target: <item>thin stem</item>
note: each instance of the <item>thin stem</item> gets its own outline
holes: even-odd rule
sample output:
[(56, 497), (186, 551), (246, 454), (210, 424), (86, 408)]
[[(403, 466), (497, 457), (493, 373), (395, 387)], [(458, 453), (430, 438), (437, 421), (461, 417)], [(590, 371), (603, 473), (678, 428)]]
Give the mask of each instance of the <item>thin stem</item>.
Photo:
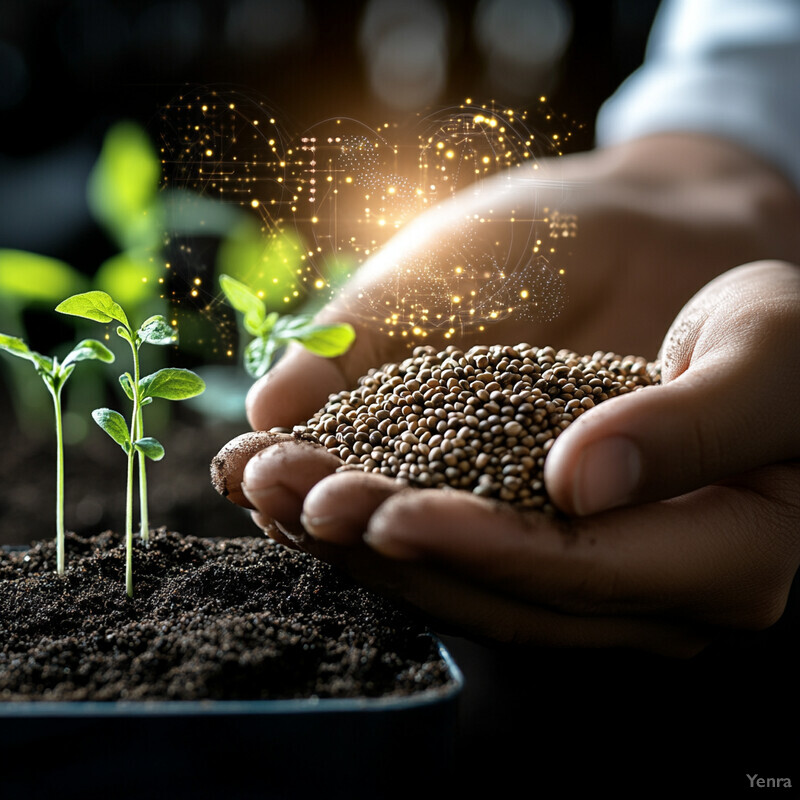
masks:
[(132, 555), (133, 547), (133, 523), (132, 519), (133, 507), (133, 497), (134, 451), (132, 446), (128, 455), (127, 476), (126, 515), (126, 589), (129, 597), (133, 598), (133, 559)]
[[(147, 494), (146, 461), (145, 455), (140, 451), (138, 454), (139, 476), (140, 512), (140, 534), (144, 543), (149, 545), (149, 516)], [(143, 438), (144, 434), (143, 425), (143, 415), (141, 405), (138, 409), (136, 440)]]
[(61, 402), (61, 386), (57, 389), (48, 386), (53, 399), (55, 416), (56, 438), (56, 536), (57, 558), (57, 573), (63, 576), (65, 569), (65, 541), (64, 518), (64, 453)]
[(133, 484), (134, 458), (135, 452), (133, 444), (137, 439), (137, 429), (140, 412), (139, 395), (139, 389), (140, 369), (137, 349), (134, 336), (130, 341), (132, 351), (134, 368), (134, 384), (132, 388), (133, 400), (133, 406), (130, 425), (130, 432), (131, 448), (128, 454), (126, 514), (126, 584), (128, 596), (133, 597), (133, 576), (132, 561), (133, 539)]

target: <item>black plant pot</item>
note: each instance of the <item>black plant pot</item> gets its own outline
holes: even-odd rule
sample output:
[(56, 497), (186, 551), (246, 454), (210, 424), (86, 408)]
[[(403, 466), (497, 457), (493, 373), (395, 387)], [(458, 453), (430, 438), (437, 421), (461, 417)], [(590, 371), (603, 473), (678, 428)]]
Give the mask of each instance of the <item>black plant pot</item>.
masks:
[(419, 786), (445, 785), (453, 766), (459, 698), (463, 677), (442, 644), (439, 651), (448, 664), (450, 681), (445, 688), (407, 697), (257, 701), (159, 702), (12, 702), (0, 704), (0, 746), (5, 764), (0, 781), (3, 798), (60, 797), (230, 797), (234, 798), (393, 797)]

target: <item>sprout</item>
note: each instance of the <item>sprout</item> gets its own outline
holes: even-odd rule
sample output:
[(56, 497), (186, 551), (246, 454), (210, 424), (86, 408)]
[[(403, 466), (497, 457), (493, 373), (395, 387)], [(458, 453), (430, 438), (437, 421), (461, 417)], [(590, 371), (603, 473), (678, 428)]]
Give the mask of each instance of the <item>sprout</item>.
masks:
[(149, 543), (149, 518), (147, 498), (146, 459), (159, 460), (164, 457), (164, 448), (157, 440), (144, 435), (142, 409), (156, 398), (172, 400), (184, 400), (198, 395), (206, 389), (203, 380), (188, 369), (166, 368), (141, 378), (139, 355), (141, 344), (166, 345), (177, 343), (177, 331), (160, 315), (149, 317), (136, 331), (132, 328), (123, 309), (106, 292), (92, 291), (67, 298), (56, 307), (57, 311), (103, 323), (117, 322), (116, 334), (129, 343), (132, 352), (133, 374), (127, 372), (120, 376), (120, 383), (132, 406), (129, 425), (119, 413), (107, 408), (96, 409), (92, 414), (94, 420), (123, 450), (127, 457), (126, 530), (126, 586), (129, 597), (133, 595), (132, 563), (133, 531), (133, 486), (134, 458), (138, 453), (141, 539)]
[(61, 362), (56, 358), (47, 357), (29, 349), (22, 339), (0, 333), (0, 348), (13, 355), (31, 362), (44, 382), (53, 400), (55, 416), (57, 467), (56, 522), (57, 574), (63, 574), (65, 567), (64, 526), (64, 459), (61, 393), (65, 384), (74, 370), (78, 362), (86, 360), (98, 360), (109, 363), (114, 361), (114, 354), (100, 342), (90, 339), (79, 342)]
[(247, 373), (255, 379), (262, 376), (270, 369), (278, 349), (292, 341), (298, 342), (315, 355), (330, 357), (343, 355), (355, 339), (355, 330), (347, 323), (316, 324), (310, 315), (281, 315), (277, 312), (267, 313), (266, 304), (249, 286), (223, 273), (219, 278), (221, 288), (230, 305), (242, 315), (245, 330), (254, 337), (244, 351), (244, 363)]

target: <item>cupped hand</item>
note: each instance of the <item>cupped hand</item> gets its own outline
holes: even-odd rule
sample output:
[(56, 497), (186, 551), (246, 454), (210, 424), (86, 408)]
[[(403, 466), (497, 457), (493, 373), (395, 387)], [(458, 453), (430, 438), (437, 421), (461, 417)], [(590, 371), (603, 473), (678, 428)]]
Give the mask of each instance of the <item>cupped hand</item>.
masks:
[[(553, 500), (572, 517), (559, 521), (516, 513), (463, 492), (408, 490), (374, 474), (334, 472), (339, 462), (323, 448), (287, 441), (257, 453), (243, 471), (243, 504), (254, 509), (254, 520), (280, 541), (341, 563), (363, 581), (398, 595), (462, 631), (494, 639), (556, 645), (627, 645), (680, 655), (698, 651), (722, 628), (761, 628), (777, 619), (797, 565), (798, 475), (790, 460), (797, 457), (796, 404), (797, 376), (786, 373), (797, 322), (796, 268), (773, 264), (743, 268), (710, 285), (679, 315), (664, 345), (664, 387), (603, 403), (562, 435), (547, 460), (546, 479)], [(532, 327), (508, 319), (486, 331), (492, 342), (536, 341), (588, 352), (598, 348), (650, 355), (684, 301), (727, 266), (767, 252), (800, 260), (795, 214), (798, 200), (781, 178), (740, 150), (700, 137), (664, 136), (613, 151), (561, 159), (539, 173), (547, 180), (487, 184), (481, 193), (452, 201), (456, 215), (468, 204), (545, 203), (548, 193), (581, 184), (570, 202), (579, 219), (579, 235), (567, 267), (568, 309), (555, 323)], [(248, 395), (248, 416), (256, 430), (301, 423), (323, 405), (329, 394), (353, 385), (369, 368), (407, 355), (402, 345), (364, 325), (348, 301), (372, 279), (381, 280), (438, 229), (428, 224), (404, 229), (322, 318), (352, 322), (358, 332), (355, 346), (343, 357), (326, 361), (294, 348)], [(763, 394), (769, 386), (779, 398), (765, 415)], [(753, 394), (753, 374), (759, 375), (761, 390)]]
[(800, 560), (800, 375), (797, 371), (800, 322), (800, 268), (781, 262), (762, 262), (733, 269), (706, 286), (677, 317), (662, 345), (663, 386), (610, 399), (577, 419), (555, 442), (545, 466), (546, 484), (553, 500), (572, 516), (562, 519), (518, 512), (460, 491), (407, 489), (382, 476), (352, 471), (337, 473), (338, 459), (314, 444), (287, 442), (260, 451), (244, 468), (243, 489), (262, 523), (277, 523), (288, 540), (350, 569), (362, 580), (401, 597), (457, 630), (497, 640), (549, 645), (632, 646), (680, 656), (697, 652), (723, 630), (765, 628), (779, 619)]

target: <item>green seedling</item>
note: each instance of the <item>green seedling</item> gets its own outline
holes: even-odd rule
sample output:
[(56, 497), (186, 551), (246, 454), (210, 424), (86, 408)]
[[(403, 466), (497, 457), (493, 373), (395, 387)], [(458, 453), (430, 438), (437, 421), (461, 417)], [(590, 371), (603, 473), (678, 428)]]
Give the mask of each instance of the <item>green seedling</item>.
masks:
[(244, 350), (244, 365), (247, 372), (252, 378), (259, 378), (269, 370), (279, 349), (291, 342), (297, 342), (314, 354), (326, 357), (333, 357), (341, 355), (348, 350), (355, 337), (355, 330), (347, 323), (321, 324), (315, 323), (311, 315), (281, 315), (275, 311), (268, 313), (266, 304), (262, 298), (248, 286), (226, 274), (222, 274), (219, 279), (222, 291), (230, 305), (243, 316), (243, 327), (253, 338)]
[(95, 340), (87, 339), (79, 342), (61, 362), (55, 357), (47, 357), (30, 349), (22, 339), (0, 333), (0, 349), (32, 363), (52, 397), (55, 417), (57, 465), (56, 520), (57, 574), (63, 574), (65, 569), (64, 522), (64, 453), (61, 396), (63, 388), (79, 361), (98, 360), (109, 363), (114, 361), (114, 354), (103, 344)]
[(164, 448), (158, 441), (144, 434), (142, 409), (156, 398), (171, 400), (184, 400), (198, 395), (204, 391), (205, 385), (201, 378), (189, 370), (178, 368), (165, 368), (147, 376), (141, 377), (139, 353), (142, 344), (168, 345), (177, 343), (177, 331), (160, 315), (150, 317), (136, 330), (131, 326), (123, 309), (105, 292), (91, 291), (68, 298), (57, 306), (57, 311), (102, 323), (118, 322), (116, 334), (130, 345), (134, 373), (127, 372), (120, 376), (120, 383), (132, 406), (129, 425), (120, 413), (106, 408), (96, 409), (92, 414), (94, 420), (122, 449), (127, 457), (126, 524), (126, 588), (130, 597), (133, 593), (132, 564), (133, 530), (133, 494), (134, 460), (138, 455), (139, 473), (140, 524), (141, 539), (149, 543), (149, 517), (147, 495), (146, 459), (159, 460), (164, 457)]

